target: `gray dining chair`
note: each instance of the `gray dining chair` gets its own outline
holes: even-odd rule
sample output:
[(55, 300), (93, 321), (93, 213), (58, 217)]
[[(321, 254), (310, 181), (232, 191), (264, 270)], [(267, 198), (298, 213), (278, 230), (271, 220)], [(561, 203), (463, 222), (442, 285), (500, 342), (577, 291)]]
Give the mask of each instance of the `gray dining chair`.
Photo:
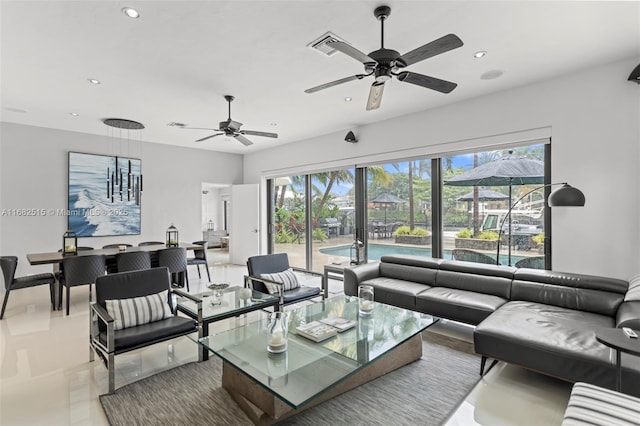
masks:
[(19, 277), (15, 277), (15, 273), (19, 259), (15, 256), (2, 256), (0, 259), (0, 266), (3, 272), (5, 287), (5, 295), (0, 316), (0, 321), (4, 316), (5, 310), (8, 300), (10, 292), (14, 290), (38, 286), (41, 285), (48, 285), (49, 287), (52, 309), (55, 309), (55, 299), (54, 288), (55, 278), (52, 273), (44, 273)]
[(117, 272), (124, 272), (138, 270), (151, 269), (151, 260), (150, 253), (145, 251), (141, 251), (139, 252), (128, 252), (118, 253), (116, 256), (116, 260)]
[(187, 265), (197, 265), (198, 277), (201, 278), (200, 267), (202, 265), (204, 265), (208, 277), (208, 281), (211, 282), (210, 273), (207, 260), (208, 242), (203, 240), (199, 241), (194, 241), (193, 244), (202, 246), (202, 249), (194, 249), (194, 257), (187, 259)]
[(160, 267), (167, 267), (170, 273), (171, 273), (172, 283), (180, 287), (184, 287), (186, 282), (187, 291), (189, 291), (189, 282), (187, 272), (187, 258), (186, 249), (182, 247), (171, 247), (169, 248), (165, 248), (158, 251), (158, 261)]
[[(141, 242), (137, 245), (140, 247), (149, 246), (165, 246), (165, 242), (157, 241), (147, 241), (143, 242)], [(157, 267), (159, 266), (158, 259), (158, 255), (156, 251), (151, 251), (150, 253), (151, 263), (152, 267)]]
[(89, 301), (91, 301), (92, 293), (92, 287), (97, 277), (105, 275), (106, 271), (106, 259), (104, 255), (81, 255), (64, 258), (62, 264), (62, 271), (59, 289), (58, 301), (62, 301), (62, 286), (66, 287), (66, 315), (69, 315), (70, 307), (70, 288), (82, 285), (89, 285)]

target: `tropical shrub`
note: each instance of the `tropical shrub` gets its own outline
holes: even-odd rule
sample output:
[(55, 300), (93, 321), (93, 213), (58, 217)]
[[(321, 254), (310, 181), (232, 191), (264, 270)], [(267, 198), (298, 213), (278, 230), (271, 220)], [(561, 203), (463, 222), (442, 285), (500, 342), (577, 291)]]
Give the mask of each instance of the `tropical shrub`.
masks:
[(426, 236), (430, 233), (428, 231), (422, 228), (414, 228), (413, 232), (412, 230), (410, 234), (410, 235), (421, 236)]
[(394, 235), (410, 235), (411, 231), (409, 226), (399, 226), (394, 233)]
[(482, 231), (478, 237), (478, 239), (485, 240), (489, 240), (494, 241), (498, 240), (498, 233), (493, 231)]
[(473, 235), (471, 230), (469, 229), (461, 229), (456, 235), (457, 238), (472, 238)]
[(324, 230), (320, 229), (314, 229), (312, 235), (313, 240), (316, 241), (324, 242), (328, 238), (327, 235)]
[(544, 233), (542, 233), (532, 236), (532, 238), (533, 242), (539, 245), (545, 244), (544, 243)]

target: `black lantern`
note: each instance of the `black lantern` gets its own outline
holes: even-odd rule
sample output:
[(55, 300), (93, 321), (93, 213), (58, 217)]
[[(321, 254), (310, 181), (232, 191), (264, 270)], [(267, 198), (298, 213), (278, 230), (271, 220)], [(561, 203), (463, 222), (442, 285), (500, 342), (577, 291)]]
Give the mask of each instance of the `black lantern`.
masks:
[(63, 249), (62, 251), (63, 255), (77, 255), (77, 238), (76, 233), (68, 229), (63, 235)]
[(172, 223), (168, 229), (167, 228), (166, 235), (166, 246), (169, 247), (177, 247), (179, 246), (178, 231)]
[(364, 244), (360, 241), (356, 239), (352, 245), (350, 249), (350, 265), (358, 265), (364, 262)]

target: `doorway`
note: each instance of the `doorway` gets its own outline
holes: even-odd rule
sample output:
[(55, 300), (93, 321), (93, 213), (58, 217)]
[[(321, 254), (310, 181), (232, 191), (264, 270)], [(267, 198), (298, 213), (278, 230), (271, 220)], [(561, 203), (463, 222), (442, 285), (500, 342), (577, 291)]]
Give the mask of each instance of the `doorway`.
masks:
[(207, 254), (209, 263), (211, 265), (229, 264), (229, 249), (228, 244), (225, 244), (225, 237), (229, 236), (228, 227), (229, 220), (227, 205), (230, 199), (231, 185), (227, 184), (208, 183), (204, 182), (201, 185), (201, 220), (202, 240), (207, 241), (209, 249)]

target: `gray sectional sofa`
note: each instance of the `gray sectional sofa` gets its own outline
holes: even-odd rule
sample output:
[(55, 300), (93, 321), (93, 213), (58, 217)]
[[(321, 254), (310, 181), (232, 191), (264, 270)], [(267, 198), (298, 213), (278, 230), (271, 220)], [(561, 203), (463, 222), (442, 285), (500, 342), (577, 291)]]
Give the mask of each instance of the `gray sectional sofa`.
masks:
[[(610, 349), (596, 341), (594, 331), (598, 328), (629, 327), (640, 330), (640, 301), (624, 301), (629, 285), (627, 281), (595, 276), (419, 257), (383, 255), (381, 261), (344, 270), (344, 290), (346, 295), (357, 295), (357, 287), (363, 283), (375, 287), (375, 299), (381, 302), (473, 325), (475, 350), (482, 356), (481, 375), (487, 358), (515, 364), (549, 375), (573, 382), (583, 381), (611, 389), (615, 387), (615, 356)], [(640, 397), (640, 357), (622, 354), (623, 372), (622, 391)]]

